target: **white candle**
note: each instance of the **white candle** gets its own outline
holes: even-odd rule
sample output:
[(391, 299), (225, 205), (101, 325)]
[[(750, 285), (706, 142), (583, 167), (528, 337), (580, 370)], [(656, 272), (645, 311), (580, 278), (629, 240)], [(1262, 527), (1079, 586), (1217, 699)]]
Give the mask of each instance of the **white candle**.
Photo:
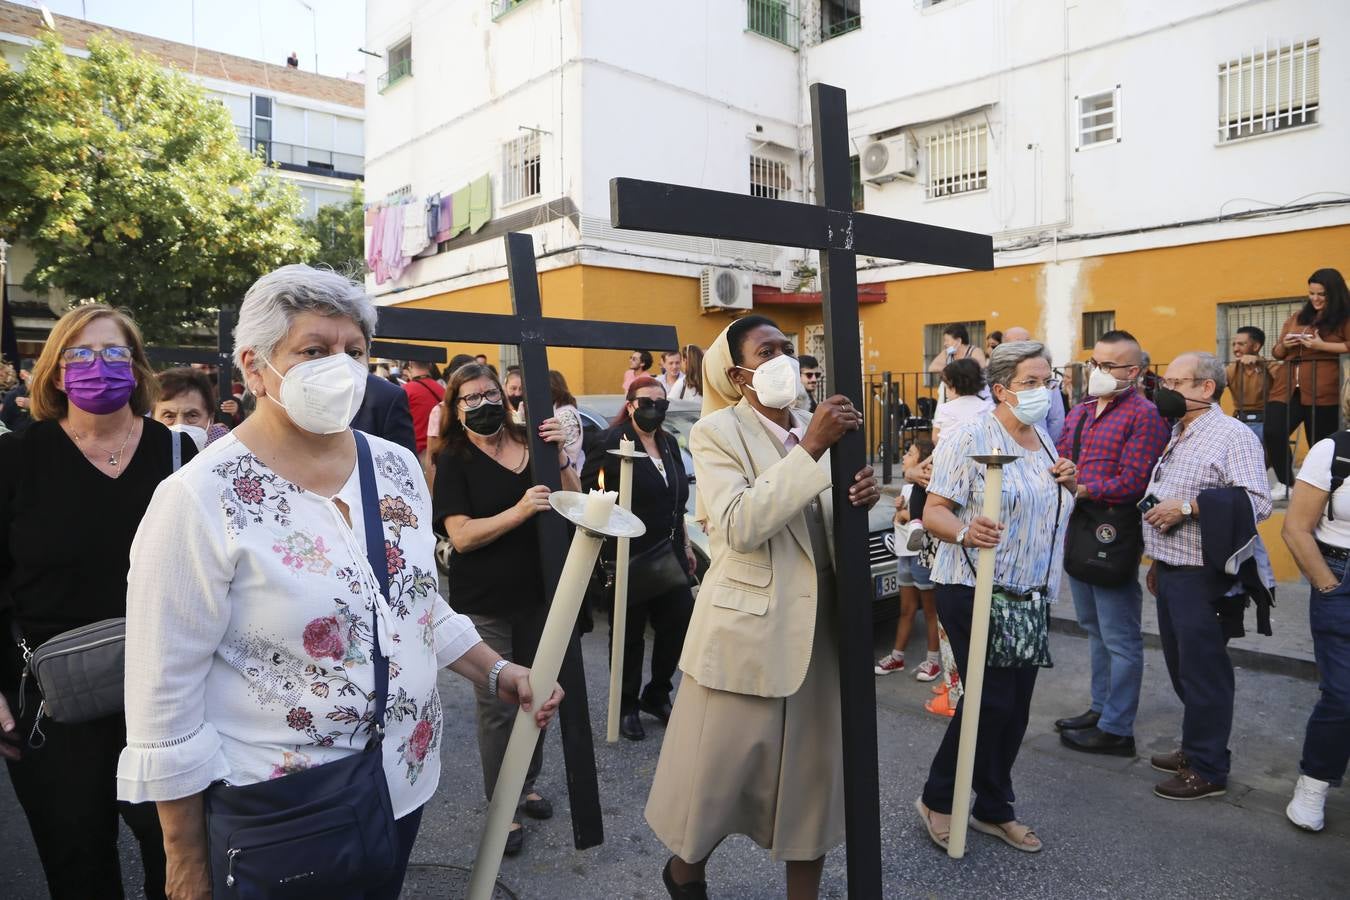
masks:
[(618, 498), (617, 492), (593, 490), (587, 495), (587, 501), (583, 518), (583, 525), (595, 529), (603, 529), (607, 527), (614, 507)]
[(628, 438), (621, 438), (620, 444), (620, 448), (623, 452), (630, 453), (635, 451), (635, 442), (627, 439)]

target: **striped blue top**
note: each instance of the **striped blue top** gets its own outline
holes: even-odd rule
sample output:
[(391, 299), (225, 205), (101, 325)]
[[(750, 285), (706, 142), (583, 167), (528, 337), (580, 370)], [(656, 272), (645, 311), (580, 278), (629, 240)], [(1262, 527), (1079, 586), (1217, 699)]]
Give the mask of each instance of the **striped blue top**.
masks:
[[(1042, 427), (1036, 427), (1045, 449), (1034, 451), (1024, 449), (991, 412), (945, 431), (934, 453), (932, 478), (927, 491), (952, 501), (963, 524), (968, 524), (982, 512), (986, 467), (969, 458), (978, 455), (1009, 455), (1021, 457), (1004, 467), (1000, 519), (1007, 526), (995, 555), (995, 584), (1022, 593), (1048, 586), (1052, 602), (1058, 593), (1062, 573), (1064, 537), (1074, 500), (1069, 492), (1059, 488), (1049, 470), (1058, 458), (1053, 441)], [(978, 550), (968, 549), (969, 565), (959, 545), (940, 541), (931, 573), (934, 583), (974, 585)], [(1057, 493), (1061, 497), (1056, 528)]]

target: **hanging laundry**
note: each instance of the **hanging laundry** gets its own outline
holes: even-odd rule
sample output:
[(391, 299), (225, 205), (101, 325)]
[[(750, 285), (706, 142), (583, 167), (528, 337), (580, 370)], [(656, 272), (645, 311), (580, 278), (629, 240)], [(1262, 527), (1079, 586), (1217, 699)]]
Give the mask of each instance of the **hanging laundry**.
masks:
[(435, 242), (439, 230), (440, 194), (433, 194), (428, 197), (426, 202), (425, 217), (427, 235), (429, 242)]
[(403, 206), (405, 210), (401, 246), (402, 256), (408, 259), (415, 257), (424, 250), (429, 242), (429, 237), (427, 231), (424, 207), (418, 201), (410, 201)]
[(469, 227), (470, 233), (477, 233), (492, 217), (491, 192), (491, 176), (486, 174), (470, 184)]
[(447, 240), (451, 237), (453, 218), (453, 197), (449, 194), (443, 194), (440, 199), (439, 220), (439, 229), (435, 237), (437, 243)]
[(467, 185), (454, 192), (452, 196), (452, 212), (453, 216), (450, 237), (455, 237), (469, 228), (470, 195), (470, 187)]
[(402, 241), (407, 208), (406, 204), (399, 203), (388, 208), (383, 245), (382, 258), (389, 279), (398, 279), (408, 264), (409, 258), (402, 253)]

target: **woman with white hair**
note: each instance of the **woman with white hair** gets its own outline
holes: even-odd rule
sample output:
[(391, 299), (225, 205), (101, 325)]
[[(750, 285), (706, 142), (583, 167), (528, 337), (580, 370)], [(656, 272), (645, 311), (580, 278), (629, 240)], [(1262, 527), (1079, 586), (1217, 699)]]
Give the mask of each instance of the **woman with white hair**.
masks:
[[(343, 896), (397, 897), (422, 813), (438, 782), (442, 709), (435, 678), (442, 665), (495, 690), (501, 701), (532, 708), (527, 669), (503, 661), (438, 594), (430, 500), (417, 461), (404, 447), (348, 428), (366, 387), (367, 350), (377, 322), (374, 305), (358, 285), (330, 271), (292, 264), (262, 277), (245, 294), (235, 334), (235, 361), (258, 403), (256, 413), (159, 487), (132, 546), (127, 618), (126, 708), (128, 741), (117, 770), (118, 796), (127, 801), (156, 801), (165, 836), (168, 896), (208, 896), (213, 890), (259, 891), (267, 857), (300, 857), (298, 850), (258, 836), (223, 850), (206, 836), (228, 793), (293, 776), (301, 781), (374, 747), (383, 757), (374, 768), (396, 835), (381, 873), (350, 864), (342, 854), (344, 829), (386, 812), (368, 805), (325, 823), (333, 854), (316, 867), (295, 873), (314, 892), (340, 877)], [(535, 712), (541, 726), (550, 719), (561, 697), (557, 689)], [(289, 822), (291, 808), (274, 812)]]

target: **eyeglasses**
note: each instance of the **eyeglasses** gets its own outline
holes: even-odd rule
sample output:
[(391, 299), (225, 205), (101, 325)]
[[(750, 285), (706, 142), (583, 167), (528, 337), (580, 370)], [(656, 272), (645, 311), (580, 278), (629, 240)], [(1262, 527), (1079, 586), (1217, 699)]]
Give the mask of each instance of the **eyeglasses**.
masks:
[(1118, 364), (1093, 360), (1089, 360), (1086, 365), (1090, 368), (1103, 370), (1109, 374), (1118, 369), (1127, 369), (1135, 367), (1134, 364)]
[(126, 346), (109, 346), (96, 350), (86, 347), (72, 347), (62, 351), (61, 358), (64, 364), (80, 366), (92, 364), (99, 355), (109, 364), (131, 364), (133, 359), (133, 352), (131, 348)]
[(1158, 379), (1161, 386), (1170, 390), (1175, 390), (1183, 384), (1188, 382), (1193, 383), (1203, 380), (1193, 376), (1185, 378), (1176, 378), (1170, 379), (1166, 378)]
[(669, 408), (669, 400), (664, 398), (660, 398), (640, 397), (635, 400), (639, 409), (649, 410), (653, 409), (664, 412)]
[(1031, 390), (1042, 387), (1054, 390), (1060, 388), (1060, 382), (1054, 379), (1043, 380), (1032, 378), (1022, 379), (1011, 382), (1010, 387), (1016, 390)]
[(483, 392), (463, 395), (459, 398), (459, 403), (463, 409), (474, 409), (486, 402), (494, 404), (500, 403), (502, 399), (502, 393), (498, 388), (493, 388)]

